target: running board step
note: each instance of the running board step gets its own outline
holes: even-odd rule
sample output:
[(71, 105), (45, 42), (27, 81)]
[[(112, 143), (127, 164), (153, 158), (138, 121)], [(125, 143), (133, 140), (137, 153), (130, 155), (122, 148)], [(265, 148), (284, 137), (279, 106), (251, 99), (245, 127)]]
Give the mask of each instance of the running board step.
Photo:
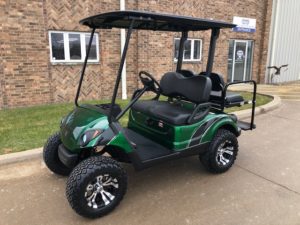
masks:
[(253, 124), (253, 128), (251, 128), (251, 123), (242, 121), (238, 121), (237, 123), (238, 127), (245, 131), (251, 130), (256, 128), (256, 126), (257, 125)]
[(155, 142), (128, 128), (124, 128), (125, 133), (127, 137), (135, 147), (134, 151), (130, 153), (132, 162), (134, 165), (135, 169), (139, 170), (147, 168), (159, 163), (171, 160), (199, 154), (205, 152), (209, 148), (210, 142), (206, 142), (201, 144), (176, 151), (167, 148), (163, 146), (156, 142)]

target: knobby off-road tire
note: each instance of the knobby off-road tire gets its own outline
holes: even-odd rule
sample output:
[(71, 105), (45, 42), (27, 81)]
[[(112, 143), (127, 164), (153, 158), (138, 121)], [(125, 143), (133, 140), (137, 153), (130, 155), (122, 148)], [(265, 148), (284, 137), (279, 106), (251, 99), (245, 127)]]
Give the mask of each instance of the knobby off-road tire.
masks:
[(79, 215), (90, 218), (95, 218), (103, 216), (110, 212), (119, 204), (126, 192), (127, 188), (127, 176), (125, 170), (120, 166), (118, 162), (109, 157), (99, 156), (93, 156), (79, 163), (73, 170), (68, 179), (66, 189), (66, 195), (70, 205)]
[(58, 146), (62, 143), (60, 137), (59, 133), (56, 133), (51, 136), (48, 139), (44, 146), (43, 153), (43, 158), (45, 163), (50, 170), (56, 174), (60, 175), (65, 176), (69, 175), (72, 169), (69, 168), (64, 165), (60, 160), (58, 156)]
[(204, 166), (209, 172), (216, 173), (221, 173), (225, 172), (230, 169), (231, 166), (233, 165), (238, 153), (238, 144), (237, 137), (233, 133), (229, 131), (224, 129), (220, 129), (215, 136), (212, 141), (209, 147), (209, 149), (206, 153), (199, 155), (200, 160)]

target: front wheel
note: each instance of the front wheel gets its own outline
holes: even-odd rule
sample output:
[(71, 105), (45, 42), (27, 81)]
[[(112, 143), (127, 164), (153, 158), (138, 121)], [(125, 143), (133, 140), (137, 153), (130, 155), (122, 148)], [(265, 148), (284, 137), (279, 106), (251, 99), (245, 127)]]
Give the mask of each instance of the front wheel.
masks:
[(50, 170), (56, 174), (60, 175), (65, 176), (69, 175), (72, 169), (65, 166), (60, 160), (58, 156), (58, 148), (61, 143), (62, 143), (60, 137), (59, 133), (56, 133), (51, 136), (48, 139), (44, 147), (43, 152), (43, 158), (46, 165)]
[(224, 129), (220, 129), (215, 136), (212, 141), (207, 152), (199, 156), (200, 160), (204, 166), (207, 170), (213, 173), (222, 173), (227, 171), (233, 165), (238, 153), (238, 144), (237, 137), (233, 133), (229, 131)]
[(122, 167), (114, 160), (108, 157), (98, 156), (93, 156), (83, 161), (76, 166), (70, 175), (67, 182), (66, 193), (67, 198), (71, 206), (79, 215), (90, 218), (100, 217), (110, 212), (119, 204), (126, 192), (127, 186), (127, 178), (126, 173)]

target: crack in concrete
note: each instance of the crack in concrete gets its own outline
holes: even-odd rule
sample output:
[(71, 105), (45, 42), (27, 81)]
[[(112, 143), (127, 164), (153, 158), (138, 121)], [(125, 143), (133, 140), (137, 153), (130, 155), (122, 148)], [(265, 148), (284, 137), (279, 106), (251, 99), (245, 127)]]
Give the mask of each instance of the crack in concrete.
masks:
[(236, 165), (236, 166), (245, 171), (251, 174), (264, 180), (269, 182), (282, 188), (299, 196), (300, 198), (300, 192), (294, 190), (282, 184), (276, 182), (263, 176), (252, 171), (241, 166), (237, 164)]
[(300, 119), (288, 118), (281, 116), (275, 115), (271, 113), (269, 115), (272, 117), (279, 118), (287, 120), (300, 121)]

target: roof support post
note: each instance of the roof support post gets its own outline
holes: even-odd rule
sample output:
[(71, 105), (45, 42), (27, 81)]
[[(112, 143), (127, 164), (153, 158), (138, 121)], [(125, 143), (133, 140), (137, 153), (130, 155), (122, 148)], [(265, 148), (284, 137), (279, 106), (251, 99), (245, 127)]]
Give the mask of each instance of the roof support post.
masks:
[(210, 44), (209, 51), (208, 59), (207, 64), (206, 73), (207, 77), (208, 75), (209, 77), (212, 72), (214, 59), (215, 53), (216, 43), (220, 33), (220, 29), (214, 29), (216, 28), (212, 29)]
[(94, 37), (95, 29), (97, 28), (93, 28), (91, 33), (89, 42), (88, 47), (86, 51), (86, 54), (85, 59), (81, 73), (81, 77), (80, 78), (78, 87), (75, 99), (75, 105), (78, 106), (78, 100), (82, 84), (85, 72), (85, 71), (87, 64), (88, 59), (91, 47), (93, 38)]
[(176, 72), (180, 71), (182, 67), (183, 58), (184, 50), (184, 44), (187, 39), (188, 35), (188, 32), (187, 31), (183, 31), (182, 34), (180, 41), (179, 50), (179, 52), (177, 64)]
[(131, 35), (133, 29), (134, 21), (135, 20), (132, 20), (128, 29), (125, 44), (122, 52), (121, 59), (118, 71), (115, 85), (111, 102), (111, 106), (110, 111), (108, 117), (109, 125), (112, 121), (112, 112), (115, 105), (115, 103), (119, 86), (120, 81), (122, 76), (122, 72), (125, 61), (128, 48)]
[[(126, 65), (126, 60), (125, 60), (122, 72), (122, 99), (127, 99), (127, 82)], [(121, 55), (124, 48), (125, 42), (126, 32), (125, 34), (125, 29), (121, 29), (120, 37), (121, 41), (120, 40), (121, 48)], [(125, 0), (120, 0), (120, 10), (123, 11), (125, 10)]]

